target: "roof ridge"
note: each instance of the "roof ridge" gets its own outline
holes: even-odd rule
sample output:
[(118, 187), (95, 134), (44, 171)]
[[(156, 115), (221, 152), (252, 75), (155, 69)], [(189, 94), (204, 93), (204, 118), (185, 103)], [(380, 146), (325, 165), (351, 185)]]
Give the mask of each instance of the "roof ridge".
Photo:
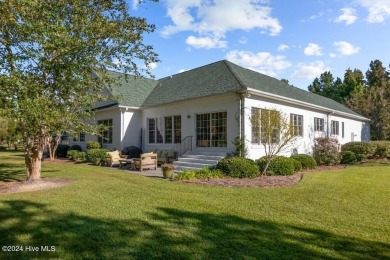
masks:
[(189, 72), (198, 70), (211, 65), (223, 62), (226, 60), (219, 60), (208, 64), (197, 67), (187, 70), (180, 72), (167, 76), (163, 77), (164, 78), (157, 79), (157, 81), (169, 79), (177, 75), (189, 73)]
[(234, 78), (235, 78), (239, 85), (242, 89), (247, 89), (243, 83), (232, 69), (230, 64), (233, 64), (241, 68), (242, 68), (242, 67), (235, 64), (227, 60), (222, 60), (225, 65), (226, 65), (228, 69), (232, 74)]

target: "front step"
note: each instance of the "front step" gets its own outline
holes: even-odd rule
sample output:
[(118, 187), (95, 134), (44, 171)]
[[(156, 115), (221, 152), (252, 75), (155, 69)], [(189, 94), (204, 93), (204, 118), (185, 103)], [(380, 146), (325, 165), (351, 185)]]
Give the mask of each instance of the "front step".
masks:
[(195, 151), (190, 151), (186, 153), (179, 157), (177, 161), (174, 162), (175, 168), (175, 172), (177, 173), (181, 172), (185, 170), (195, 170), (205, 168), (215, 168), (218, 162), (226, 156), (226, 152), (221, 151), (207, 150), (193, 150)]

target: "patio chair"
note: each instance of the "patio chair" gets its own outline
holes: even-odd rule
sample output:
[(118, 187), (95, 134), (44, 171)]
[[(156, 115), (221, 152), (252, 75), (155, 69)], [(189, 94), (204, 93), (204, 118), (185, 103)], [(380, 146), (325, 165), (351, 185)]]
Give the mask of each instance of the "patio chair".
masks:
[(120, 164), (119, 160), (125, 158), (127, 158), (127, 155), (121, 155), (117, 150), (115, 151), (109, 152), (108, 151), (106, 160), (107, 166), (111, 167), (116, 166), (120, 166)]
[(136, 170), (142, 171), (145, 169), (152, 169), (156, 170), (157, 168), (157, 154), (156, 154), (152, 152), (150, 153), (145, 153), (140, 155), (140, 158), (134, 158), (133, 160), (134, 166)]

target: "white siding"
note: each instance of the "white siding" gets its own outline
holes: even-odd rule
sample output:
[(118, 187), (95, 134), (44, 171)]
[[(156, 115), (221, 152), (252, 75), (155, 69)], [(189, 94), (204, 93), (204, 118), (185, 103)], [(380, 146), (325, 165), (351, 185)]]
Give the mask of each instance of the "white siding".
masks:
[[(251, 126), (250, 119), (252, 107), (267, 109), (275, 109), (282, 112), (287, 119), (290, 120), (290, 113), (294, 114), (303, 115), (303, 137), (299, 137), (295, 142), (283, 151), (280, 155), (290, 156), (294, 147), (299, 153), (312, 154), (312, 148), (314, 144), (314, 139), (318, 137), (327, 137), (329, 132), (329, 137), (337, 138), (341, 144), (342, 144), (352, 141), (351, 137), (353, 132), (354, 137), (354, 141), (365, 141), (369, 140), (369, 129), (368, 122), (365, 122), (357, 120), (326, 113), (318, 110), (310, 109), (300, 106), (295, 106), (290, 104), (286, 104), (269, 99), (252, 96), (245, 99), (245, 115), (246, 127), (245, 131), (246, 141), (246, 145), (248, 149), (248, 157), (252, 159), (257, 159), (265, 155), (263, 145), (255, 144), (251, 144)], [(324, 132), (314, 132), (314, 118), (324, 118)], [(339, 121), (339, 136), (334, 136), (330, 135), (330, 124), (331, 120)], [(342, 138), (342, 122), (344, 122), (344, 138)]]
[(147, 118), (162, 118), (166, 116), (170, 116), (181, 115), (181, 123), (182, 131), (181, 138), (183, 139), (188, 136), (193, 136), (193, 148), (196, 148), (195, 144), (196, 134), (195, 130), (196, 126), (196, 115), (199, 114), (217, 112), (227, 112), (227, 148), (220, 148), (229, 152), (233, 151), (233, 146), (231, 142), (239, 133), (239, 128), (238, 124), (239, 120), (239, 103), (235, 94), (227, 94), (216, 96), (203, 98), (180, 102), (172, 104), (164, 105), (152, 108), (147, 108), (143, 109), (142, 122), (142, 127), (144, 130), (144, 150), (148, 151), (159, 148), (162, 149), (174, 149), (176, 144), (149, 144), (147, 137)]

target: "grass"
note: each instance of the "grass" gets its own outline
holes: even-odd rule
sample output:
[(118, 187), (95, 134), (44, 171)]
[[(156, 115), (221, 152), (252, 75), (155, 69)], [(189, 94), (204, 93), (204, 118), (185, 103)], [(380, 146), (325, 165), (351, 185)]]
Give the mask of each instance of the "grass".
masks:
[[(54, 164), (44, 163), (42, 177), (47, 178), (65, 178), (75, 181), (70, 185), (45, 191), (15, 194), (0, 194), (0, 246), (8, 245), (31, 246), (55, 246), (55, 252), (0, 252), (0, 259), (43, 258), (77, 259), (82, 258), (145, 259), (162, 258), (181, 259), (185, 258), (194, 259), (216, 258), (221, 259), (282, 259), (303, 258), (326, 259), (390, 259), (390, 163), (378, 163), (349, 167), (343, 170), (318, 172), (306, 175), (298, 185), (284, 188), (236, 188), (201, 186), (145, 177), (110, 168), (75, 164)], [(24, 178), (23, 158), (20, 153), (0, 152), (0, 183)]]

